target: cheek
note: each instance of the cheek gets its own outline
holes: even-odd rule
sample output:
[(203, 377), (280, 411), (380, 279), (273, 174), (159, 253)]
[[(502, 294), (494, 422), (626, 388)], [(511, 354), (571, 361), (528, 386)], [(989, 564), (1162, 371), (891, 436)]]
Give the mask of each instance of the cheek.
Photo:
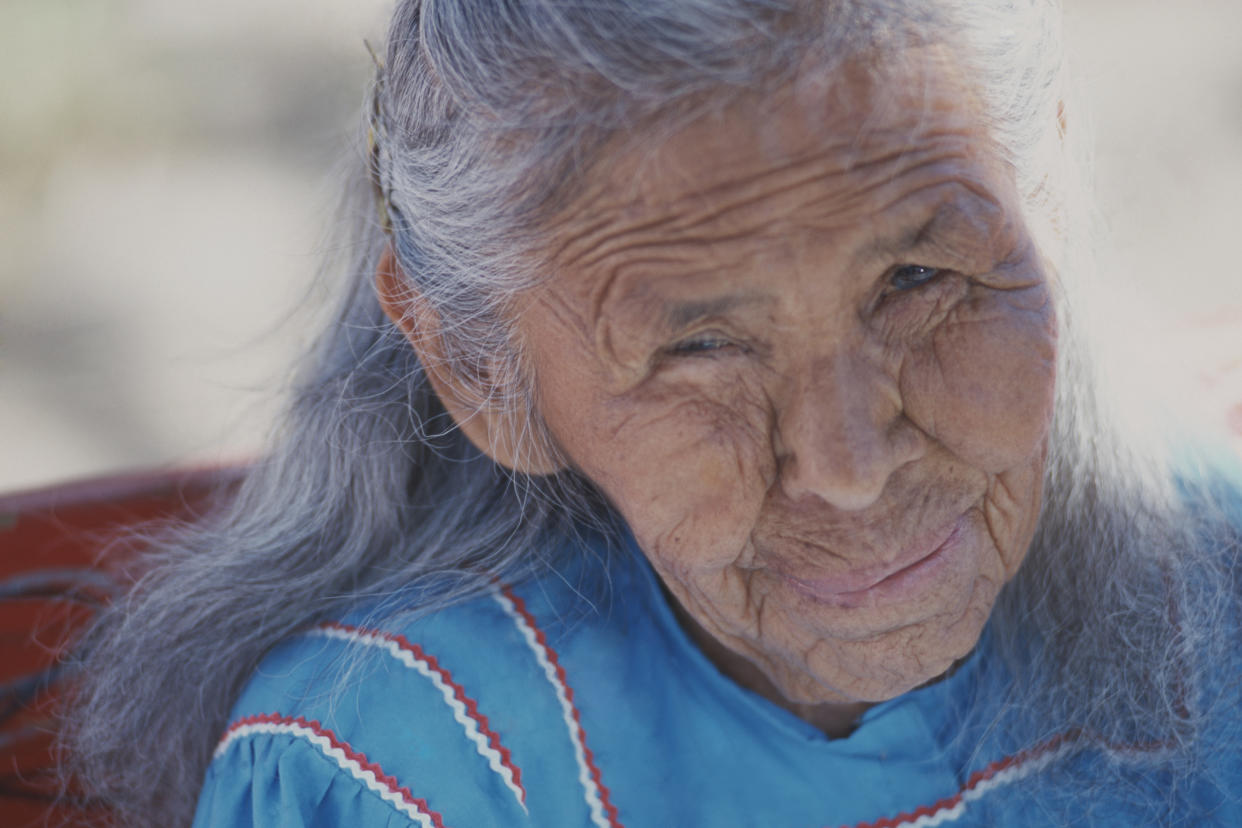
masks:
[(648, 387), (613, 401), (587, 419), (594, 424), (586, 438), (564, 447), (584, 473), (599, 486), (626, 519), (642, 548), (659, 559), (665, 571), (712, 569), (733, 563), (745, 553), (750, 531), (774, 470), (768, 433), (769, 414), (765, 396), (751, 383), (742, 382), (717, 390)]
[(902, 390), (907, 416), (963, 460), (985, 472), (998, 473), (1014, 468), (1041, 450), (1052, 415), (1056, 364), (1055, 322), (1049, 296), (1042, 286), (1016, 290), (990, 290), (962, 302), (915, 352), (903, 368)]

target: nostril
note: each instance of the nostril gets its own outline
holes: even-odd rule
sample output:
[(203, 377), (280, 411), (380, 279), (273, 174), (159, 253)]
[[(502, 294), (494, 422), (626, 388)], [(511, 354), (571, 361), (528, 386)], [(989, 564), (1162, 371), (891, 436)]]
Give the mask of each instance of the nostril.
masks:
[(839, 509), (851, 511), (864, 509), (872, 505), (880, 498), (888, 476), (859, 474), (857, 470), (850, 470), (841, 465), (831, 466), (821, 458), (805, 459), (794, 455), (787, 460), (781, 478), (781, 488), (786, 497), (793, 501), (800, 501), (813, 498)]
[(903, 417), (898, 416), (889, 424), (865, 429), (859, 428), (856, 422), (852, 428), (840, 428), (829, 433), (827, 427), (808, 434), (785, 434), (782, 441), (783, 453), (778, 454), (779, 483), (782, 493), (791, 500), (798, 501), (812, 497), (842, 510), (861, 510), (874, 504), (881, 497), (895, 471), (924, 455), (925, 445), (920, 432)]

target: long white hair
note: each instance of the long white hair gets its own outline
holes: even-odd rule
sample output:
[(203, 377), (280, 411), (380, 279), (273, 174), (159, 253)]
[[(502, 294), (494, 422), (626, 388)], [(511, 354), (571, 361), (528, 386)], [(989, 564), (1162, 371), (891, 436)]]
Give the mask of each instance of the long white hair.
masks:
[[(571, 473), (528, 479), (502, 470), (470, 447), (438, 402), (411, 347), (381, 310), (371, 283), (381, 254), (390, 242), (406, 276), (444, 323), (448, 368), (468, 377), (490, 372), (479, 393), (530, 406), (506, 308), (533, 277), (528, 255), (547, 216), (571, 201), (607, 142), (682, 122), (703, 106), (784, 83), (810, 53), (824, 64), (868, 48), (900, 53), (903, 42), (951, 42), (982, 91), (995, 139), (1009, 154), (1029, 225), (1058, 282), (1061, 360), (1045, 505), (1035, 543), (1019, 575), (1002, 593), (992, 623), (997, 650), (1019, 680), (991, 710), (1030, 710), (1031, 738), (1069, 723), (1106, 740), (1152, 739), (1166, 745), (1165, 764), (1192, 774), (1196, 734), (1209, 711), (1196, 704), (1200, 672), (1225, 652), (1223, 619), (1237, 592), (1226, 571), (1237, 545), (1209, 489), (1175, 477), (1164, 454), (1124, 444), (1097, 398), (1073, 309), (1078, 284), (1092, 273), (1090, 219), (1078, 157), (1061, 129), (1067, 92), (1059, 42), (1060, 10), (1052, 0), (905, 2), (898, 0), (591, 0), (400, 0), (392, 21), (369, 129), (379, 143), (352, 183), (341, 308), (304, 364), (277, 438), (232, 501), (203, 521), (150, 535), (137, 587), (99, 622), (81, 644), (83, 684), (67, 732), (72, 769), (119, 808), (128, 826), (186, 823), (215, 740), (244, 681), (271, 645), (363, 598), (379, 599), (419, 581), (426, 587), (422, 613), (477, 595), (495, 575), (520, 581), (548, 566), (537, 538), (590, 525), (616, 537), (619, 521), (588, 481)], [(378, 188), (391, 226), (382, 226), (373, 202)]]

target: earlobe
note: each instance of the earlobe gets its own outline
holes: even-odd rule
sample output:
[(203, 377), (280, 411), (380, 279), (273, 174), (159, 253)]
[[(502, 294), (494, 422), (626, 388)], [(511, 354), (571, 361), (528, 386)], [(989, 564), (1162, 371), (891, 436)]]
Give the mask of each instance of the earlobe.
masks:
[(378, 299), (386, 315), (401, 331), (414, 349), (434, 391), (457, 426), (475, 447), (499, 464), (518, 472), (534, 476), (551, 474), (564, 470), (564, 465), (552, 459), (549, 451), (542, 443), (526, 446), (519, 445), (518, 436), (539, 433), (531, 419), (535, 416), (525, 409), (518, 411), (504, 404), (509, 388), (485, 387), (498, 373), (473, 371), (471, 378), (456, 369), (447, 355), (439, 316), (435, 310), (409, 282), (389, 245), (385, 249), (377, 266), (375, 280)]

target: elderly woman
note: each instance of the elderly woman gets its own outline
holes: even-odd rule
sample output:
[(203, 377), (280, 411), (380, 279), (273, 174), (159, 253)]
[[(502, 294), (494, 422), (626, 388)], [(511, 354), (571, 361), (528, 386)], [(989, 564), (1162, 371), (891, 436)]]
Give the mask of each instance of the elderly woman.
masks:
[(402, 1), (394, 16), (372, 106), (369, 181), (379, 205), (361, 216), (345, 305), (307, 364), (279, 439), (224, 511), (158, 538), (135, 592), (93, 632), (73, 747), (86, 777), (122, 809), (124, 824), (439, 826), (1242, 825), (1242, 738), (1238, 708), (1238, 489), (1187, 441), (1127, 446), (1095, 393), (1070, 304), (1089, 267), (1052, 2), (900, 2), (896, 0)]

